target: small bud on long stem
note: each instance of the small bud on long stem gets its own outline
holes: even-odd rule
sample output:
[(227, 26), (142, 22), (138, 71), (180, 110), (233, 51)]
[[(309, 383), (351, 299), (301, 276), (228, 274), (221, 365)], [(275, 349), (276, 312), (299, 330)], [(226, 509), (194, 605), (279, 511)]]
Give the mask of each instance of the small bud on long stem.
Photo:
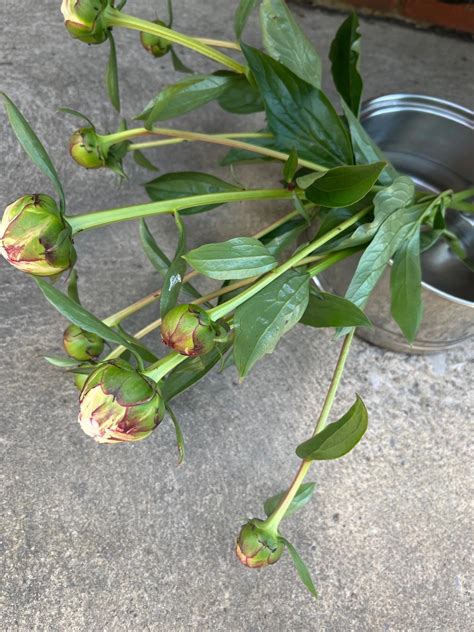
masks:
[(158, 36), (170, 42), (184, 46), (193, 50), (219, 63), (235, 72), (243, 75), (248, 68), (232, 58), (200, 41), (199, 39), (187, 36), (174, 30), (124, 13), (110, 6), (104, 10), (102, 17), (102, 21), (105, 27), (116, 27), (127, 28)]

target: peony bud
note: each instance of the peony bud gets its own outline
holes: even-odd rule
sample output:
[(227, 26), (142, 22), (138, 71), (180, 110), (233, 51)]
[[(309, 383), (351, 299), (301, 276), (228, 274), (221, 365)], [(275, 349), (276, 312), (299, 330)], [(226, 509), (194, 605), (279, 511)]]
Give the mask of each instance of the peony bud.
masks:
[[(148, 33), (140, 32), (140, 38), (142, 46), (152, 55), (157, 58), (162, 57), (167, 54), (170, 50), (172, 46), (171, 42), (162, 37)], [(164, 22), (158, 19), (153, 22), (160, 26), (166, 26)]]
[(99, 44), (103, 42), (107, 39), (107, 32), (102, 24), (101, 17), (102, 10), (108, 5), (108, 0), (63, 0), (61, 8), (67, 30), (72, 37), (80, 40), (89, 44)]
[(8, 262), (20, 270), (39, 276), (50, 276), (58, 274), (73, 266), (76, 260), (76, 255), (73, 245), (71, 229), (58, 208), (54, 199), (47, 195), (41, 194), (23, 196), (14, 202), (5, 209), (0, 226), (0, 252)]
[(161, 330), (162, 342), (177, 352), (184, 355), (191, 356), (203, 355), (209, 353), (214, 347), (216, 335), (216, 330), (214, 325), (207, 315), (206, 311), (196, 305), (190, 304), (186, 304), (173, 307), (164, 317), (162, 321)]
[(88, 374), (79, 373), (75, 373), (74, 376), (74, 383), (76, 388), (81, 392), (83, 388), (85, 383), (88, 378)]
[(85, 361), (94, 359), (101, 355), (104, 348), (104, 340), (95, 334), (84, 330), (76, 325), (72, 324), (65, 330), (63, 337), (63, 342), (66, 353), (71, 357), (80, 361)]
[(78, 164), (88, 169), (96, 169), (106, 166), (106, 155), (101, 147), (98, 136), (93, 128), (81, 128), (72, 134), (69, 144), (69, 150), (72, 157)]
[(263, 528), (262, 527), (263, 521), (258, 519), (253, 519), (243, 526), (241, 530), (237, 541), (236, 552), (238, 559), (245, 565), (251, 568), (260, 568), (277, 562), (280, 558), (285, 548), (284, 543), (279, 540), (278, 535)]
[(80, 396), (80, 407), (79, 422), (84, 432), (100, 443), (114, 443), (140, 440), (146, 438), (161, 422), (165, 413), (165, 405), (157, 385), (139, 372), (123, 360), (115, 360), (102, 364), (92, 372), (85, 383)]

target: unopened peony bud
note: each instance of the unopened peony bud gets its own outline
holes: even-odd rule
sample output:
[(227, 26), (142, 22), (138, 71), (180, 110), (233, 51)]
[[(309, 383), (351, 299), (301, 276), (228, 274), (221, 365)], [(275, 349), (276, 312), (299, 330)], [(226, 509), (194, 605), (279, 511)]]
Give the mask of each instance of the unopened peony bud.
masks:
[(41, 194), (23, 196), (14, 202), (5, 209), (0, 226), (0, 252), (7, 261), (20, 270), (39, 276), (52, 276), (60, 273), (72, 267), (76, 260), (76, 254), (73, 246), (71, 229), (58, 208), (54, 199), (47, 195)]
[(88, 375), (87, 374), (79, 373), (75, 373), (74, 376), (74, 383), (76, 387), (81, 392), (88, 377)]
[[(152, 55), (157, 58), (162, 57), (167, 54), (170, 50), (172, 45), (169, 41), (162, 37), (148, 33), (140, 32), (140, 38), (142, 46)], [(166, 26), (164, 22), (158, 19), (153, 22), (160, 26)]]
[(100, 443), (115, 443), (141, 440), (147, 437), (163, 419), (165, 411), (165, 405), (157, 385), (140, 373), (124, 360), (115, 360), (102, 364), (92, 372), (85, 383), (80, 396), (80, 407), (79, 422), (84, 432)]
[(209, 318), (205, 310), (196, 305), (190, 304), (176, 306), (172, 309), (164, 316), (161, 327), (161, 334), (163, 342), (178, 353), (189, 356), (195, 356), (207, 354), (212, 350), (215, 344), (216, 330), (214, 325)]
[(106, 166), (106, 155), (100, 145), (99, 138), (93, 128), (81, 128), (72, 134), (69, 144), (69, 150), (72, 157), (78, 164), (88, 169), (96, 169)]
[(101, 355), (104, 348), (104, 340), (95, 334), (84, 330), (76, 325), (72, 324), (65, 330), (63, 337), (63, 342), (66, 353), (71, 357), (80, 361), (85, 361), (94, 359)]
[(285, 547), (284, 543), (279, 540), (278, 535), (271, 532), (262, 527), (264, 521), (257, 519), (253, 519), (243, 526), (241, 530), (237, 541), (236, 552), (238, 559), (245, 565), (251, 568), (260, 568), (275, 563), (280, 559)]
[(103, 42), (107, 39), (107, 31), (103, 26), (101, 20), (101, 14), (103, 10), (108, 4), (108, 0), (63, 0), (61, 8), (67, 30), (72, 37), (89, 44), (99, 44)]

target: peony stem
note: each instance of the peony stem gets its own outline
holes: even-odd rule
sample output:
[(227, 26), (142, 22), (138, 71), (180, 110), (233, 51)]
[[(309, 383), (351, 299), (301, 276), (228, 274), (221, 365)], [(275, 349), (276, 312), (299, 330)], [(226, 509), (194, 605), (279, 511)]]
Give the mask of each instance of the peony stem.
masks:
[[(349, 353), (355, 330), (353, 328), (350, 333), (345, 336), (327, 394), (313, 433), (313, 436), (323, 430), (327, 423), (343, 373), (345, 364)], [(299, 468), (286, 494), (269, 517), (264, 522), (264, 527), (273, 532), (278, 532), (278, 527), (311, 466), (312, 461), (306, 460), (302, 460)]]
[[(163, 140), (129, 144), (128, 151), (141, 150), (177, 144), (190, 141), (190, 139), (182, 138), (169, 138)], [(241, 133), (216, 134), (208, 135), (217, 138), (227, 139), (252, 138), (271, 138), (274, 136), (270, 133), (239, 132)], [(109, 139), (108, 136), (102, 136), (101, 138)]]
[[(243, 150), (270, 157), (278, 160), (285, 161), (289, 159), (289, 154), (284, 152), (279, 151), (238, 140), (235, 136), (216, 134), (209, 134), (166, 128), (154, 127), (149, 130), (145, 127), (141, 127), (123, 131), (108, 135), (101, 135), (99, 138), (104, 148), (106, 148), (116, 143), (146, 135), (155, 135), (168, 136), (184, 140), (205, 142)], [(320, 171), (324, 172), (329, 169), (315, 162), (302, 159), (298, 159), (298, 165), (302, 167), (306, 167), (315, 171)]]
[(184, 46), (193, 50), (217, 62), (235, 72), (243, 75), (247, 69), (245, 66), (199, 39), (188, 36), (161, 25), (126, 14), (108, 5), (102, 13), (102, 20), (105, 27), (117, 27), (126, 28), (162, 37), (170, 42)]
[[(291, 199), (294, 193), (284, 189), (256, 189), (258, 190), (236, 191), (199, 195), (137, 205), (122, 208), (99, 211), (75, 216), (68, 216), (67, 220), (72, 229), (73, 234), (119, 222), (143, 218), (163, 214), (167, 214), (186, 209), (209, 204), (218, 204), (248, 200), (275, 199)], [(303, 191), (298, 194), (303, 197)]]

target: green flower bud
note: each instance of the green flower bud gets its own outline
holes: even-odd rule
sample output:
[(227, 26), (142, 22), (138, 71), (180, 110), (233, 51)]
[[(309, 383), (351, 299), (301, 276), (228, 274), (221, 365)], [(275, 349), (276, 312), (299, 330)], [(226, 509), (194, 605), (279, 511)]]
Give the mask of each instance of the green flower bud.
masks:
[(189, 304), (183, 304), (175, 307), (168, 312), (162, 320), (161, 329), (162, 342), (177, 352), (184, 355), (191, 356), (203, 355), (209, 353), (215, 345), (216, 331), (215, 327), (205, 311), (197, 305)]
[(63, 337), (63, 342), (66, 353), (71, 357), (80, 361), (85, 361), (94, 359), (101, 355), (104, 348), (104, 340), (94, 333), (88, 332), (73, 324), (71, 324), (65, 331)]
[(101, 147), (98, 136), (93, 128), (81, 128), (72, 134), (69, 144), (69, 150), (72, 157), (78, 164), (88, 169), (96, 169), (106, 166), (106, 155)]
[(79, 373), (75, 373), (74, 376), (74, 383), (76, 387), (81, 392), (83, 388), (85, 383), (89, 376), (87, 374)]
[(102, 364), (92, 372), (85, 383), (80, 396), (80, 407), (79, 422), (84, 432), (100, 443), (114, 443), (140, 440), (146, 438), (161, 422), (165, 413), (165, 404), (157, 385), (139, 372), (124, 360), (115, 360)]
[(101, 17), (102, 10), (108, 5), (108, 0), (63, 0), (61, 10), (64, 17), (66, 28), (71, 36), (89, 44), (99, 44), (103, 42), (107, 39), (107, 31), (102, 24)]
[(253, 519), (243, 526), (241, 530), (237, 541), (236, 552), (238, 559), (245, 565), (251, 568), (260, 568), (277, 562), (280, 558), (285, 548), (284, 543), (279, 540), (278, 535), (263, 528), (262, 529), (263, 521), (258, 519)]
[(72, 267), (76, 260), (76, 255), (73, 245), (71, 228), (59, 210), (54, 199), (47, 195), (41, 194), (23, 196), (14, 202), (5, 209), (0, 226), (0, 252), (7, 261), (20, 270), (39, 276), (52, 276), (60, 273)]
[[(159, 58), (164, 56), (171, 50), (172, 44), (166, 39), (157, 35), (141, 32), (140, 35), (140, 41), (145, 50), (155, 57)], [(160, 26), (166, 26), (162, 20), (157, 19), (153, 22)]]

